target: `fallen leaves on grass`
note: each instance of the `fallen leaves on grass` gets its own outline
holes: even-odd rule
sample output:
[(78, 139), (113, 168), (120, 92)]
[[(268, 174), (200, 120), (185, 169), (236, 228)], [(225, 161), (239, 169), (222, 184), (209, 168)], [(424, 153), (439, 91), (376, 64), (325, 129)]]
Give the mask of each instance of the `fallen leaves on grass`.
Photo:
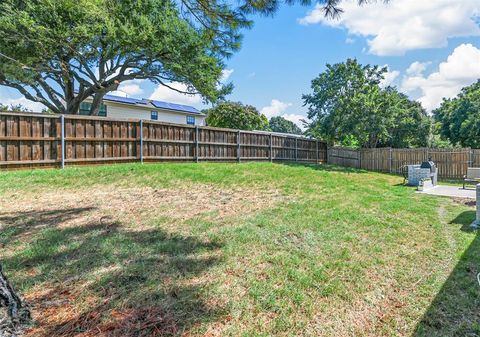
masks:
[(179, 325), (174, 316), (159, 306), (153, 306), (135, 307), (123, 309), (110, 309), (108, 305), (109, 300), (96, 298), (92, 296), (83, 299), (82, 307), (87, 307), (82, 312), (75, 303), (81, 295), (81, 285), (64, 287), (55, 287), (29, 293), (29, 299), (35, 307), (35, 314), (36, 326), (27, 331), (26, 336), (86, 337), (95, 336), (103, 337), (132, 336), (169, 336), (176, 335), (179, 330)]

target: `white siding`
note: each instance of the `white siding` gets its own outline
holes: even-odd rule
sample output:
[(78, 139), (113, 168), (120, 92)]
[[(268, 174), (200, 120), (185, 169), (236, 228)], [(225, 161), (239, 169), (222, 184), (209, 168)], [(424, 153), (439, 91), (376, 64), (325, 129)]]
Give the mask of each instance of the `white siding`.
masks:
[(111, 103), (112, 102), (104, 102), (107, 107), (107, 117), (111, 118), (126, 119), (138, 119), (151, 120), (151, 111), (158, 111), (158, 121), (180, 124), (186, 124), (186, 117), (190, 115), (195, 117), (195, 124), (201, 126), (205, 125), (205, 115), (200, 115), (183, 113), (152, 108), (153, 109), (147, 108), (143, 109), (136, 106), (129, 107), (128, 105)]

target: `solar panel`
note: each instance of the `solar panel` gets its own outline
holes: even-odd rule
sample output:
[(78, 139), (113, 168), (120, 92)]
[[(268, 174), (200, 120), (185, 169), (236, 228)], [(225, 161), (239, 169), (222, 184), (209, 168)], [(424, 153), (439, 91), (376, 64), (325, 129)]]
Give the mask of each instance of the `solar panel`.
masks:
[(128, 104), (135, 105), (139, 104), (144, 105), (151, 103), (154, 107), (168, 110), (172, 110), (185, 112), (197, 114), (201, 114), (201, 112), (195, 108), (191, 106), (184, 105), (166, 102), (154, 100), (142, 99), (138, 99), (118, 96), (112, 95), (105, 95), (103, 99), (109, 101)]
[(174, 110), (188, 112), (198, 114), (201, 112), (195, 108), (191, 106), (184, 105), (154, 100), (150, 101), (155, 107), (170, 110)]
[(138, 104), (146, 104), (144, 101), (133, 98), (123, 97), (111, 95), (105, 95), (103, 99), (109, 101), (117, 102), (135, 105)]

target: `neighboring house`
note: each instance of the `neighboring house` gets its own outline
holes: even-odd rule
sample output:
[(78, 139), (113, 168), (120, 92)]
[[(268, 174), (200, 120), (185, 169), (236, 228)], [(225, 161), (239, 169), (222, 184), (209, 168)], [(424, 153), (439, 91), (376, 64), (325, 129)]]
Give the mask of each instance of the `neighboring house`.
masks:
[[(205, 121), (206, 115), (202, 113), (194, 107), (154, 100), (129, 98), (111, 95), (105, 95), (99, 112), (99, 116), (122, 119), (136, 119), (153, 120), (178, 124), (205, 125)], [(80, 106), (80, 115), (89, 115), (92, 98), (87, 98)]]

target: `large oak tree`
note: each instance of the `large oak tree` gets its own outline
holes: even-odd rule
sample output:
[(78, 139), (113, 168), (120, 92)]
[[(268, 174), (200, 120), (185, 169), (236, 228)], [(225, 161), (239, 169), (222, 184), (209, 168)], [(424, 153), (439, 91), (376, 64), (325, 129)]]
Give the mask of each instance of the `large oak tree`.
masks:
[[(0, 50), (3, 57), (0, 66), (0, 84), (15, 88), (29, 99), (43, 104), (56, 113), (78, 113), (80, 103), (89, 96), (93, 96), (92, 113), (97, 114), (102, 97), (110, 91), (116, 90), (121, 82), (134, 79), (147, 79), (166, 86), (173, 81), (186, 83), (188, 93), (199, 92), (208, 100), (216, 100), (223, 92), (217, 87), (223, 66), (222, 59), (237, 48), (239, 40), (238, 28), (249, 24), (245, 17), (226, 8), (221, 8), (214, 5), (203, 11), (186, 2), (182, 5), (191, 7), (188, 16), (174, 1), (162, 0), (61, 0), (56, 1), (38, 0), (5, 0), (0, 5)], [(222, 20), (217, 20), (208, 10), (222, 16)], [(204, 27), (201, 23), (209, 20)], [(199, 20), (193, 20), (196, 14)]]
[[(198, 93), (207, 101), (215, 102), (231, 90), (231, 85), (221, 86), (219, 82), (225, 59), (240, 47), (241, 29), (250, 27), (252, 23), (248, 18), (249, 14), (259, 13), (268, 15), (274, 13), (281, 3), (299, 3), (308, 4), (312, 0), (244, 0), (236, 3), (224, 0), (35, 0), (2, 0), (0, 4), (0, 85), (8, 86), (16, 89), (31, 101), (42, 103), (54, 113), (78, 114), (80, 103), (88, 97), (93, 97), (92, 114), (97, 114), (104, 94), (117, 89), (122, 82), (135, 79), (147, 79), (175, 90), (169, 83), (176, 81), (186, 84), (185, 93)], [(334, 16), (340, 13), (340, 0), (323, 0), (326, 15)], [(367, 0), (358, 0), (361, 4)]]

